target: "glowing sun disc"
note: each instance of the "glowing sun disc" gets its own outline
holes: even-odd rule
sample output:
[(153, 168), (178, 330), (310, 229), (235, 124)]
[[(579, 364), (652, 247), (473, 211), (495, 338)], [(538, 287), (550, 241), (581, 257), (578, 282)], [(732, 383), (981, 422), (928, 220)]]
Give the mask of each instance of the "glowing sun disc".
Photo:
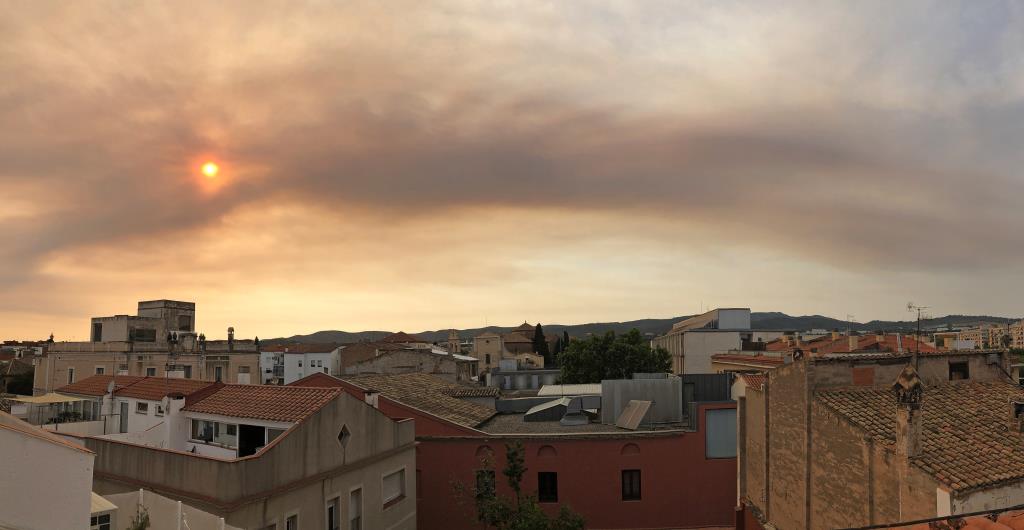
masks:
[(208, 178), (212, 178), (216, 177), (219, 171), (218, 165), (212, 162), (207, 162), (202, 166), (201, 170), (204, 175)]

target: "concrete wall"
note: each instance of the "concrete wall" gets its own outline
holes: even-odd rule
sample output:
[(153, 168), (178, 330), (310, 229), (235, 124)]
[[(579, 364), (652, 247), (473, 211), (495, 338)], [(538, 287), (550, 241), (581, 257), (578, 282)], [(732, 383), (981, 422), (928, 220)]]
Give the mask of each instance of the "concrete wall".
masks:
[(57, 529), (80, 530), (88, 529), (93, 467), (93, 455), (83, 451), (79, 451), (15, 431), (0, 428), (0, 447), (6, 457), (0, 469), (0, 525), (25, 530), (52, 530)]
[(690, 331), (683, 334), (683, 373), (692, 374), (701, 374), (714, 373), (711, 366), (711, 355), (740, 349), (741, 345), (740, 332), (716, 331)]
[[(222, 523), (222, 518), (180, 502), (157, 494), (151, 491), (134, 491), (124, 493), (107, 495), (105, 498), (120, 508), (112, 518), (113, 528), (119, 530), (128, 527), (132, 519), (136, 515), (139, 506), (144, 507), (149, 513), (151, 525), (148, 530), (180, 530), (184, 529), (195, 530), (244, 530), (240, 528)], [(178, 524), (179, 520), (183, 523), (179, 528)]]
[(621, 413), (630, 400), (649, 400), (653, 402), (647, 414), (644, 419), (644, 423), (676, 422), (681, 421), (683, 415), (682, 396), (682, 380), (677, 377), (657, 379), (602, 380), (601, 385), (602, 389), (601, 404), (601, 422), (608, 424), (614, 424)]
[[(300, 513), (300, 528), (324, 528), (325, 504), (332, 494), (363, 484), (364, 528), (415, 528), (414, 503), (409, 499), (384, 509), (381, 500), (381, 476), (405, 465), (408, 497), (415, 496), (415, 472), (414, 432), (412, 422), (395, 422), (356, 398), (343, 394), (295, 427), (258, 455), (235, 460), (221, 460), (174, 451), (143, 447), (94, 438), (84, 440), (97, 453), (96, 488), (100, 494), (121, 493), (143, 487), (225, 517), (229, 524), (246, 528), (260, 528), (273, 523), (283, 524), (284, 517), (293, 512)], [(343, 447), (337, 437), (343, 425), (347, 427), (351, 435)]]
[(751, 313), (749, 309), (720, 309), (717, 311), (718, 329), (730, 329), (749, 330), (751, 323)]

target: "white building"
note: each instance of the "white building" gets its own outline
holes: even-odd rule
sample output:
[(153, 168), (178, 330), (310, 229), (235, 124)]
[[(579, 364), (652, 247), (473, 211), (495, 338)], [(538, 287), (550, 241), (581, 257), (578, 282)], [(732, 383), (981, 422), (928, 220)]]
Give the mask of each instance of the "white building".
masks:
[(669, 332), (652, 340), (651, 347), (662, 347), (669, 351), (672, 358), (672, 372), (678, 374), (689, 374), (712, 373), (711, 364), (711, 355), (732, 350), (744, 350), (751, 349), (751, 343), (767, 343), (782, 336), (785, 331), (775, 330), (751, 330), (750, 308), (718, 308), (676, 323)]
[(281, 384), (286, 385), (303, 378), (314, 373), (324, 373), (330, 375), (341, 375), (341, 351), (344, 345), (333, 343), (324, 344), (296, 344), (268, 346), (261, 348), (260, 359), (261, 366), (260, 370), (263, 384)]
[(116, 508), (99, 497), (94, 501), (92, 490), (94, 453), (86, 448), (17, 419), (0, 411), (0, 443), (5, 455), (4, 469), (0, 474), (0, 527), (24, 530), (52, 530), (56, 529), (83, 530), (91, 528), (99, 530), (111, 530), (111, 519)]

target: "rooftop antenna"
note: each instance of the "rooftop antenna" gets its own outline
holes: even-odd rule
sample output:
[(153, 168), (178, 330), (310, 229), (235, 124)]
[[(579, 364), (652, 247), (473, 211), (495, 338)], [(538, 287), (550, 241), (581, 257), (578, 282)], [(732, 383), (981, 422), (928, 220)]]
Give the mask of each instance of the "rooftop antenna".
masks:
[(913, 365), (916, 371), (918, 367), (918, 357), (920, 352), (921, 332), (921, 324), (922, 314), (925, 309), (928, 309), (928, 306), (922, 306), (916, 305), (912, 302), (907, 302), (907, 312), (917, 312), (917, 334), (915, 338), (915, 347), (913, 355)]

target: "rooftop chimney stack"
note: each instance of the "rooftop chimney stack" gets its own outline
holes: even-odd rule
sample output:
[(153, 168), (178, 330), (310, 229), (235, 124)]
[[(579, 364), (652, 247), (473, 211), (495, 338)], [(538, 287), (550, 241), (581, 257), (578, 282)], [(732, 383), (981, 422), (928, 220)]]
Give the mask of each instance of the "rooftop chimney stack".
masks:
[(849, 352), (853, 352), (858, 350), (858, 341), (859, 337), (852, 334), (848, 336)]
[(922, 422), (921, 400), (923, 393), (923, 385), (914, 367), (908, 364), (901, 373), (892, 386), (897, 399), (896, 436), (896, 446), (897, 454), (910, 458), (920, 455), (922, 444), (921, 440)]
[(1019, 433), (1024, 431), (1024, 401), (1010, 401), (1010, 431)]
[(228, 345), (228, 351), (233, 351), (234, 341), (234, 329), (233, 327), (229, 327), (227, 331), (228, 331), (228, 339), (227, 337)]

